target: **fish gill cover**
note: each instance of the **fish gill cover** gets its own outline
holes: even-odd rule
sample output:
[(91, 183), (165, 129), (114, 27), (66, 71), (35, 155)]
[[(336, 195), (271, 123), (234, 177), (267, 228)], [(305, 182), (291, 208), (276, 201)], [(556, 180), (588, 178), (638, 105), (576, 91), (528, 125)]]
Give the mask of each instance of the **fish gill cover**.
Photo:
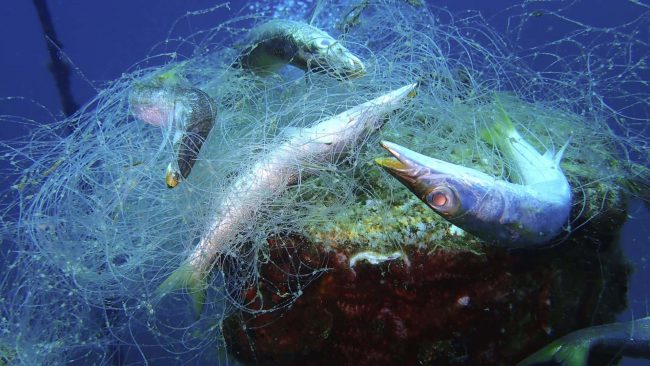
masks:
[[(150, 56), (138, 69), (114, 81), (70, 118), (51, 124), (3, 115), (4, 122), (30, 125), (32, 135), (2, 143), (2, 157), (12, 163), (6, 177), (17, 177), (2, 195), (2, 233), (5, 244), (0, 297), (0, 364), (215, 364), (236, 362), (281, 364), (360, 363), (512, 364), (558, 336), (585, 326), (611, 321), (624, 307), (628, 266), (617, 247), (615, 233), (625, 220), (627, 196), (640, 196), (647, 201), (648, 173), (648, 12), (639, 5), (639, 17), (612, 27), (591, 26), (569, 16), (572, 6), (563, 2), (525, 3), (503, 10), (510, 23), (503, 33), (490, 28), (480, 13), (469, 10), (457, 14), (416, 1), (325, 1), (309, 26), (310, 3), (295, 1), (277, 3), (252, 2), (237, 13), (224, 6), (186, 14), (182, 21), (230, 13), (229, 21), (190, 35), (171, 34), (155, 50), (166, 63), (149, 67)], [(568, 142), (561, 166), (572, 189), (571, 217), (548, 250), (510, 253), (456, 228), (438, 216), (373, 162), (385, 154), (378, 141), (389, 140), (431, 157), (478, 170), (500, 179), (513, 181), (511, 165), (494, 144), (481, 138), (498, 117), (502, 107), (524, 138), (539, 151), (557, 151)], [(373, 106), (360, 117), (377, 121), (342, 150), (326, 156), (294, 153), (279, 169), (264, 168), (297, 136), (309, 135), (318, 124), (356, 106), (415, 82), (417, 89), (387, 111), (375, 114)], [(316, 57), (300, 55), (306, 62), (282, 58), (287, 44), (294, 48), (286, 33), (258, 40), (251, 31), (272, 19), (290, 20), (324, 31), (363, 63), (363, 73), (342, 74)], [(218, 249), (197, 275), (201, 284), (194, 287), (183, 281), (161, 291), (161, 284), (187, 262), (226, 217), (233, 217), (227, 232), (216, 238)], [(542, 16), (560, 24), (566, 31), (550, 42), (529, 46), (530, 24)], [(260, 49), (274, 57), (261, 61), (287, 63), (260, 74), (240, 61)], [(289, 169), (281, 184), (254, 189), (250, 182)], [(197, 104), (210, 110), (211, 130), (191, 123)], [(497, 333), (476, 331), (483, 322)], [(599, 292), (575, 290), (583, 286), (599, 288)]]

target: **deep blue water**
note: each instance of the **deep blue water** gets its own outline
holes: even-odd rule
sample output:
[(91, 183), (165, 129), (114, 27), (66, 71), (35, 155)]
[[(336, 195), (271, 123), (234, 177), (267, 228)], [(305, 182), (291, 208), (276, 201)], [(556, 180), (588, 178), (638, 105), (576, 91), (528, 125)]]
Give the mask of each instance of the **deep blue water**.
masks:
[[(172, 23), (188, 11), (210, 7), (215, 2), (206, 0), (163, 2), (154, 0), (138, 1), (116, 0), (106, 1), (68, 0), (51, 0), (49, 4), (55, 27), (66, 54), (78, 69), (72, 76), (75, 101), (82, 104), (90, 98), (107, 82), (117, 78), (123, 73), (133, 70), (133, 66), (147, 56), (153, 45), (165, 39)], [(60, 104), (52, 77), (48, 70), (49, 59), (44, 38), (33, 4), (29, 1), (9, 0), (0, 3), (0, 97), (17, 96), (36, 101), (51, 111), (55, 118), (62, 116)], [(639, 202), (631, 202), (630, 219), (622, 233), (623, 247), (636, 268), (632, 278), (630, 293), (630, 309), (621, 315), (622, 320), (644, 316), (649, 313), (648, 302), (650, 273), (645, 262), (650, 258), (650, 212)], [(595, 25), (611, 26), (640, 13), (643, 9), (624, 0), (588, 0), (577, 4), (573, 10), (574, 16)], [(488, 19), (502, 9), (519, 1), (453, 0), (448, 6), (453, 12), (468, 9), (481, 10)], [(35, 107), (33, 103), (12, 102), (0, 104), (0, 114), (23, 116), (50, 122), (53, 117)], [(540, 18), (540, 31), (531, 33), (522, 41), (523, 46), (533, 45), (562, 30), (553, 27)], [(180, 23), (179, 28), (196, 30), (212, 26), (213, 17), (208, 19)], [(12, 137), (24, 132), (14, 126), (1, 125), (0, 138)], [(625, 360), (623, 365), (640, 365), (648, 362)], [(503, 19), (499, 18), (496, 28), (504, 26)], [(433, 1), (438, 5), (444, 5), (444, 1)]]

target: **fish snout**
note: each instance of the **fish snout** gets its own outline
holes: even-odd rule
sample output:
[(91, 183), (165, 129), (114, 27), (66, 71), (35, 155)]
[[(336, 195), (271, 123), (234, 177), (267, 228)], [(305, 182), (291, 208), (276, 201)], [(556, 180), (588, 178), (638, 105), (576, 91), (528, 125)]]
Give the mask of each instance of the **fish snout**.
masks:
[(357, 56), (350, 54), (348, 58), (348, 64), (349, 66), (346, 71), (347, 78), (356, 78), (364, 76), (366, 73), (365, 66), (362, 62)]
[(324, 72), (340, 80), (347, 80), (361, 77), (366, 74), (365, 66), (361, 60), (344, 47), (339, 44), (337, 44), (323, 51), (315, 56), (311, 64), (312, 70)]
[(432, 209), (447, 218), (452, 217), (458, 214), (461, 202), (459, 195), (453, 184), (449, 184), (447, 176), (438, 172), (430, 163), (427, 159), (429, 158), (397, 144), (386, 141), (381, 141), (380, 145), (395, 157), (393, 158), (378, 158), (374, 161), (398, 180)]
[(172, 166), (171, 162), (167, 167), (166, 171), (166, 175), (165, 179), (167, 187), (170, 188), (175, 188), (180, 182), (182, 178), (180, 172)]
[(408, 158), (407, 154), (411, 151), (397, 144), (386, 141), (381, 141), (380, 145), (390, 153), (394, 158), (378, 158), (374, 161), (385, 170), (409, 188), (412, 189), (416, 186), (425, 167), (413, 160)]

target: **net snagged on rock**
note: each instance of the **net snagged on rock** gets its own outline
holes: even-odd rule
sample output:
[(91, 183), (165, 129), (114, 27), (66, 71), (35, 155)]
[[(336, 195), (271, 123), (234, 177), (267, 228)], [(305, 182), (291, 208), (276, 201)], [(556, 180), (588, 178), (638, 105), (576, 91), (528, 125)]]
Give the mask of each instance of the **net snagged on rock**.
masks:
[[(561, 9), (545, 10), (544, 16), (572, 27), (572, 31), (549, 43), (528, 47), (526, 37), (531, 31), (531, 11), (522, 4), (503, 13), (513, 21), (504, 32), (492, 29), (478, 12), (453, 13), (411, 1), (333, 1), (321, 9), (312, 26), (327, 32), (363, 63), (363, 76), (339, 78), (289, 64), (262, 76), (238, 65), (249, 31), (273, 18), (307, 23), (309, 7), (301, 1), (273, 4), (254, 2), (220, 26), (188, 35), (171, 34), (160, 54), (177, 56), (160, 66), (147, 65), (113, 82), (69, 120), (34, 126), (30, 138), (2, 142), (2, 155), (12, 163), (14, 180), (2, 195), (2, 236), (12, 247), (3, 252), (5, 264), (0, 271), (0, 364), (60, 364), (64, 362), (142, 364), (149, 361), (191, 363), (231, 361), (223, 352), (225, 337), (233, 356), (243, 361), (304, 364), (308, 361), (447, 364), (462, 358), (466, 364), (512, 364), (559, 335), (588, 325), (585, 319), (566, 320), (567, 314), (579, 308), (590, 313), (589, 321), (608, 322), (625, 306), (624, 287), (616, 280), (629, 275), (625, 260), (615, 248), (614, 233), (624, 222), (626, 196), (647, 194), (649, 157), (646, 132), (650, 91), (636, 88), (650, 78), (645, 53), (631, 58), (619, 50), (649, 47), (632, 31), (648, 25), (647, 14), (617, 27), (597, 28), (564, 16)], [(508, 254), (438, 218), (412, 194), (375, 165), (374, 159), (385, 154), (378, 142), (385, 139), (438, 159), (472, 168), (500, 179), (510, 180), (510, 162), (480, 136), (497, 115), (497, 98), (522, 136), (539, 151), (557, 150), (570, 140), (561, 165), (572, 189), (573, 204), (565, 231), (551, 242), (550, 252)], [(278, 196), (269, 191), (230, 235), (221, 254), (210, 265), (200, 319), (182, 292), (160, 298), (155, 291), (191, 254), (224, 204), (238, 204), (229, 194), (233, 184), (296, 132), (415, 81), (419, 86), (408, 102), (383, 116), (381, 130), (364, 132), (340, 158), (300, 160), (300, 175)], [(178, 80), (162, 97), (178, 120), (151, 125), (133, 103), (135, 93), (153, 80)], [(187, 113), (177, 113), (179, 88), (219, 110), (214, 124), (185, 140)], [(573, 290), (586, 284), (606, 288), (603, 298)], [(558, 64), (557, 45), (591, 51), (571, 53)], [(207, 17), (227, 9), (219, 7), (205, 12), (190, 13), (185, 17)], [(184, 148), (191, 150), (190, 159), (178, 159)], [(71, 122), (78, 127), (70, 134), (63, 132)], [(25, 120), (2, 116), (19, 124)], [(357, 324), (356, 332), (343, 324)], [(500, 355), (488, 352), (501, 346)]]

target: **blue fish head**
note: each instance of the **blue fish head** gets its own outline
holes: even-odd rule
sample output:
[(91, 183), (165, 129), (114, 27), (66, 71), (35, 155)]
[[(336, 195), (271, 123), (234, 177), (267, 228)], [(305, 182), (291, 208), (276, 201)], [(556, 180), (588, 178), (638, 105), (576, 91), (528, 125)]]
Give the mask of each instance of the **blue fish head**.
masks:
[(390, 142), (382, 141), (381, 145), (396, 158), (380, 158), (375, 161), (389, 173), (396, 178), (435, 212), (455, 224), (460, 224), (471, 216), (475, 216), (482, 189), (482, 185), (477, 186), (477, 180), (473, 179), (475, 175), (482, 173), (460, 166), (426, 156)]

